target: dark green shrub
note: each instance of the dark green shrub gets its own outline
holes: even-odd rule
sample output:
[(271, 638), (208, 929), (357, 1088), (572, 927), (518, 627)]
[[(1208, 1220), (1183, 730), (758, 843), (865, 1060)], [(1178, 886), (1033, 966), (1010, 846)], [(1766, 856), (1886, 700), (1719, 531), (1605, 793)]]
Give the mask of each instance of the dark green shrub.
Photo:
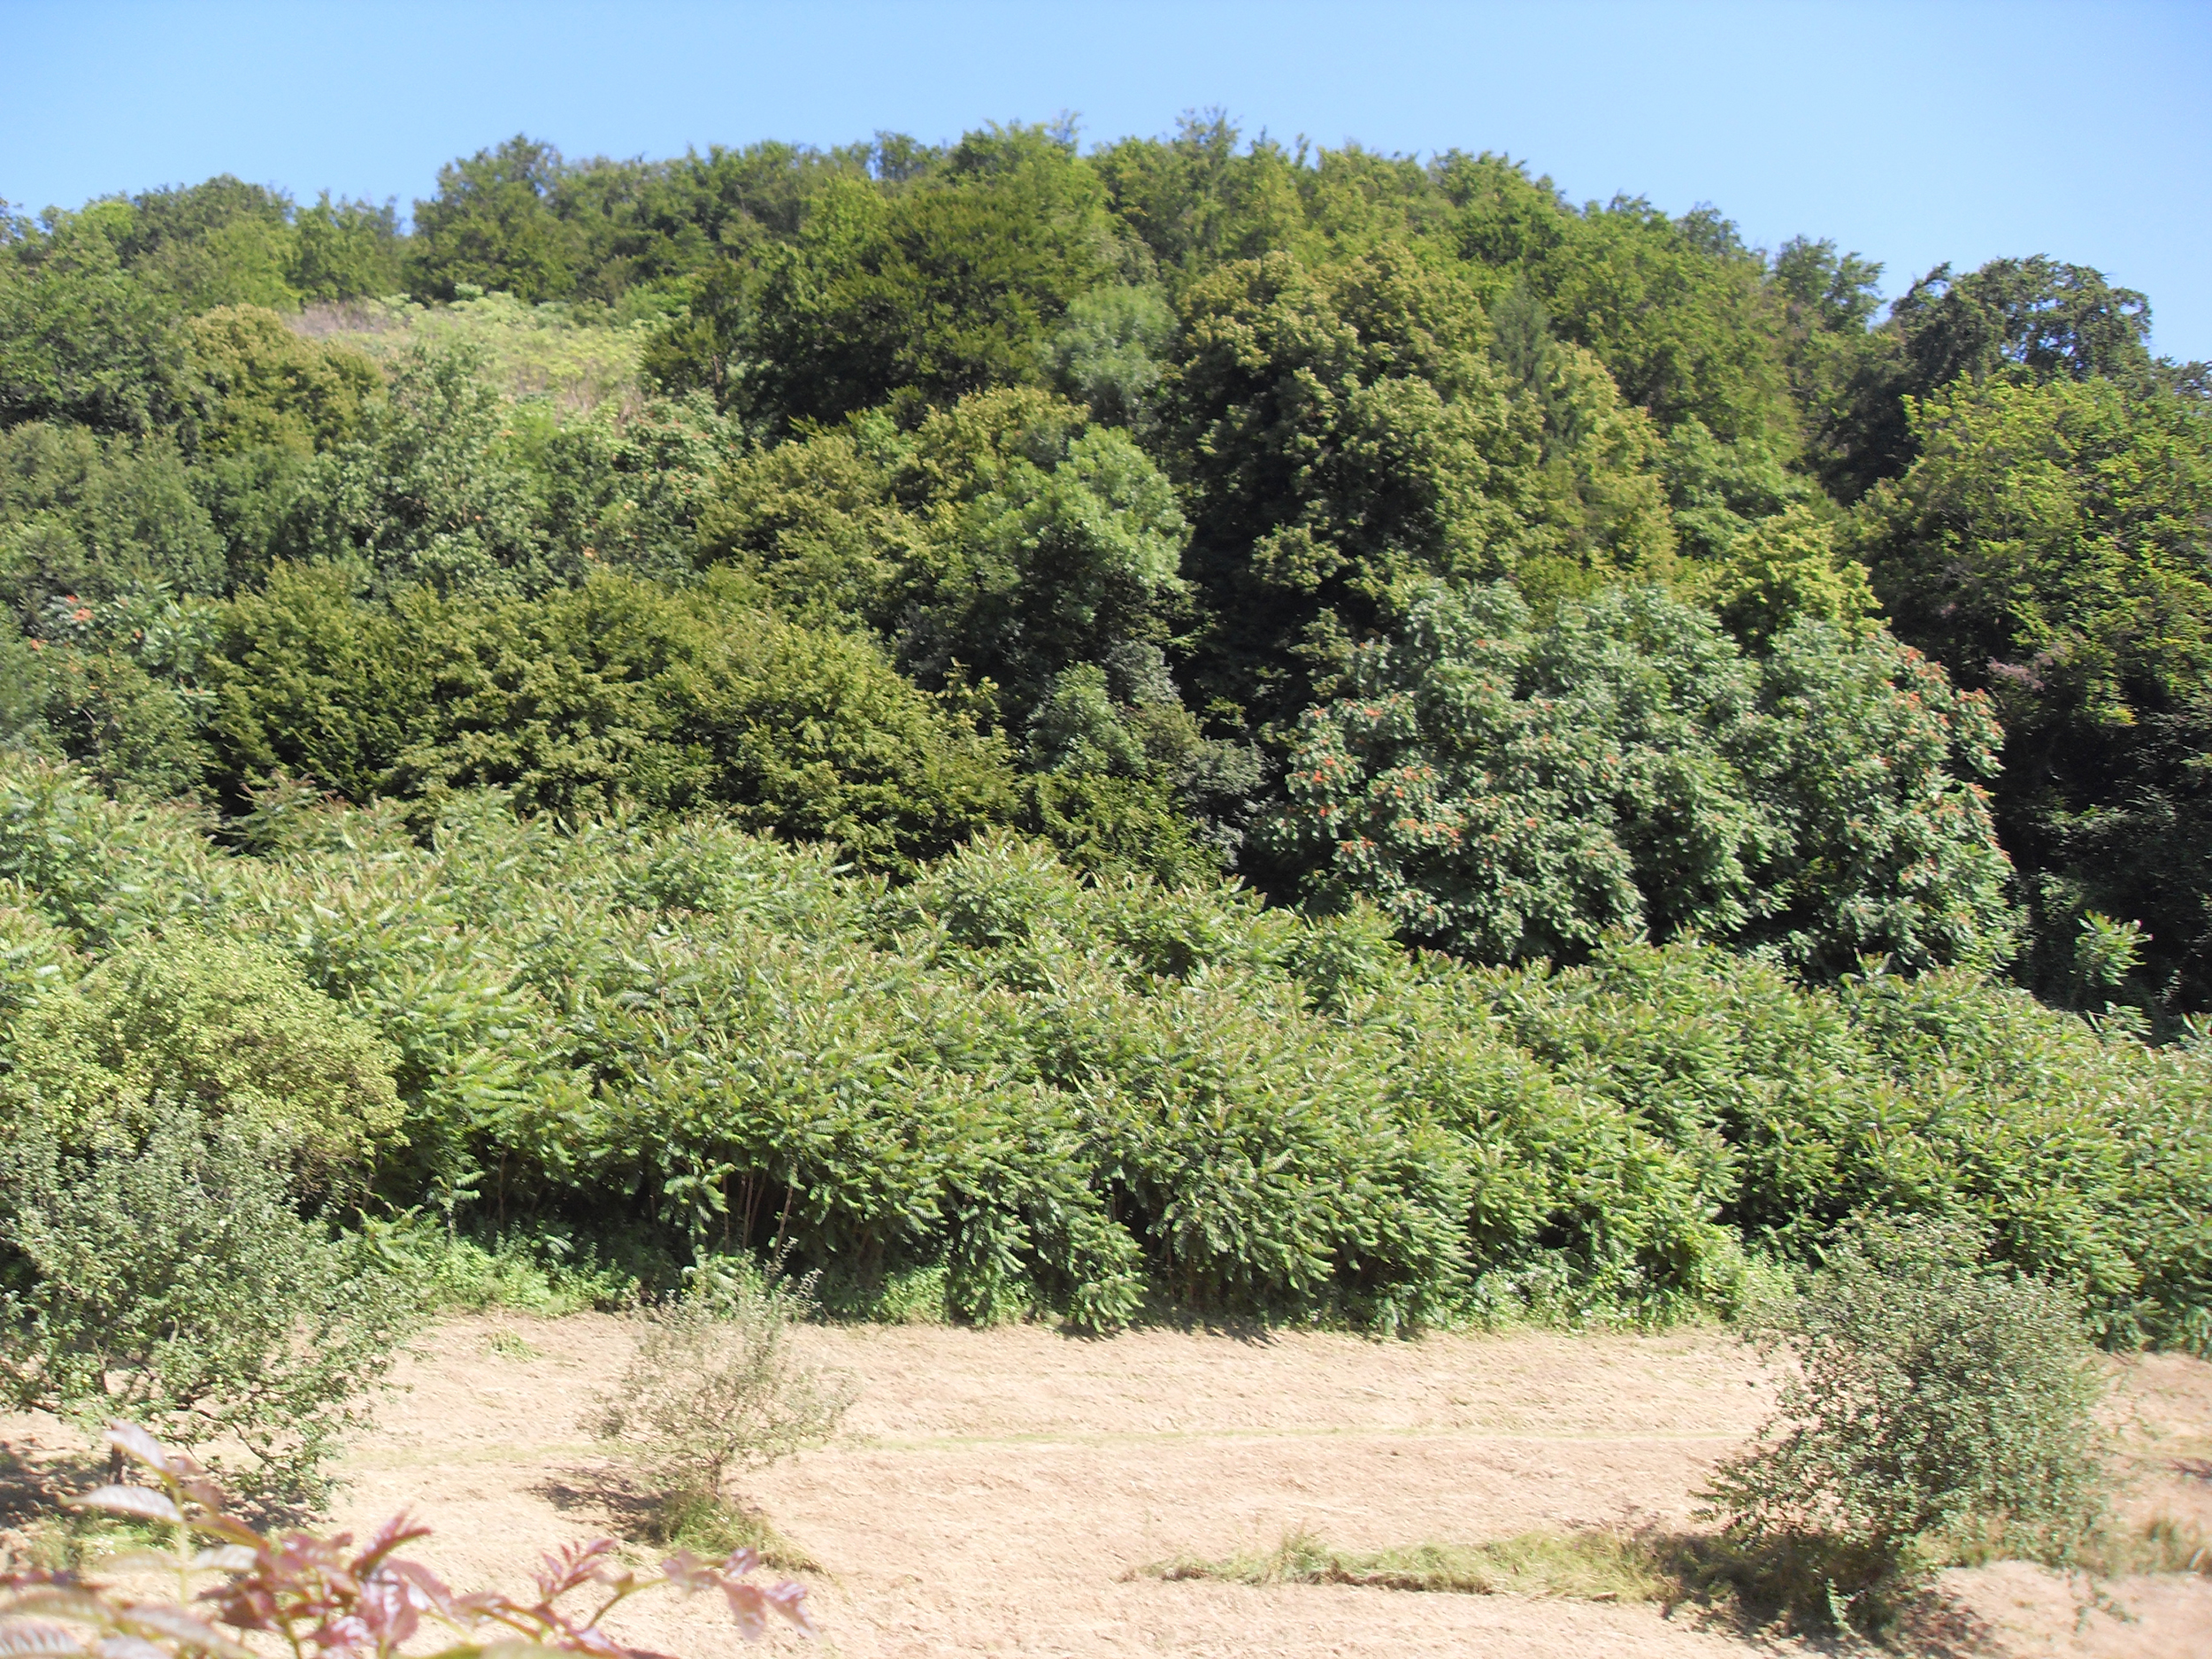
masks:
[(134, 1147), (72, 1150), (40, 1129), (18, 1130), (0, 1149), (0, 1384), (13, 1408), (50, 1409), (95, 1425), (124, 1411), (184, 1446), (235, 1442), (250, 1460), (225, 1474), (248, 1491), (278, 1501), (313, 1501), (328, 1486), (324, 1470), (342, 1434), (366, 1423), (360, 1396), (386, 1373), (413, 1317), (413, 1294), (352, 1240), (334, 1239), (326, 1225), (296, 1214), (288, 1201), (288, 1150), (234, 1123), (206, 1124), (188, 1110), (168, 1110), (154, 1118)]

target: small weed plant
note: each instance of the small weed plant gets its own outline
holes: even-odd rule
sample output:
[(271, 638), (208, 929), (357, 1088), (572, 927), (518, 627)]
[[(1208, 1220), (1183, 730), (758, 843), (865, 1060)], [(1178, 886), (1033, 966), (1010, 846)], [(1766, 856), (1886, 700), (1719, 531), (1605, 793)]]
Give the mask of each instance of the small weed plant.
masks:
[[(230, 1511), (221, 1491), (190, 1456), (165, 1448), (135, 1425), (110, 1425), (107, 1443), (151, 1484), (104, 1486), (74, 1501), (72, 1508), (114, 1516), (168, 1539), (170, 1548), (134, 1549), (107, 1563), (117, 1570), (169, 1575), (173, 1595), (146, 1597), (69, 1570), (34, 1567), (0, 1572), (0, 1654), (41, 1659), (255, 1659), (257, 1648), (329, 1659), (392, 1659), (405, 1648), (423, 1659), (481, 1659), (486, 1654), (577, 1653), (605, 1659), (663, 1659), (623, 1647), (601, 1628), (607, 1614), (635, 1595), (657, 1589), (719, 1592), (743, 1637), (757, 1640), (777, 1617), (813, 1633), (801, 1585), (754, 1583), (757, 1557), (743, 1548), (714, 1563), (680, 1551), (647, 1575), (617, 1566), (614, 1543), (604, 1539), (548, 1553), (536, 1572), (534, 1600), (493, 1592), (457, 1593), (398, 1549), (430, 1532), (402, 1512), (357, 1548), (349, 1534), (263, 1533)], [(428, 1647), (417, 1640), (443, 1630), (451, 1639)]]
[(0, 1146), (0, 1393), (14, 1409), (41, 1409), (96, 1425), (120, 1409), (185, 1448), (219, 1448), (226, 1479), (252, 1499), (298, 1503), (319, 1499), (342, 1434), (362, 1425), (364, 1396), (383, 1378), (416, 1313), (411, 1283), (381, 1264), (363, 1239), (335, 1237), (321, 1221), (298, 1214), (288, 1188), (288, 1159), (246, 1127), (174, 1110), (157, 1117), (142, 1144), (121, 1148), (76, 1149), (35, 1128)]
[(598, 1400), (584, 1425), (625, 1460), (636, 1479), (656, 1498), (658, 1532), (666, 1540), (733, 1529), (742, 1536), (749, 1522), (731, 1488), (737, 1476), (827, 1440), (854, 1401), (856, 1385), (848, 1373), (806, 1365), (792, 1341), (793, 1330), (813, 1309), (810, 1280), (791, 1281), (742, 1263), (734, 1272), (703, 1264), (680, 1297), (641, 1314), (638, 1351), (615, 1386)]
[(1979, 1241), (1953, 1228), (1928, 1223), (1910, 1227), (1872, 1226), (1835, 1248), (1800, 1294), (1755, 1312), (1747, 1323), (1767, 1356), (1788, 1361), (1777, 1417), (1751, 1449), (1721, 1465), (1709, 1486), (1706, 1518), (1723, 1520), (1727, 1539), (1744, 1551), (1749, 1597), (1773, 1601), (1785, 1611), (1876, 1631), (1889, 1624), (1964, 1538), (2001, 1534), (2008, 1555), (2075, 1566), (2101, 1531), (2112, 1486), (2110, 1450), (2095, 1416), (2105, 1384), (2083, 1336), (2078, 1301), (2045, 1282), (1975, 1267)]

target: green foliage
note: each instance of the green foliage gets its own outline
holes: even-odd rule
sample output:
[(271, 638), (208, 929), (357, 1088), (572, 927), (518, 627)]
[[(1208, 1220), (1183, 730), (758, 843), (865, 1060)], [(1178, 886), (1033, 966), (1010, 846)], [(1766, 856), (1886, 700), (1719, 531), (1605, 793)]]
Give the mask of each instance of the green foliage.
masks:
[(2212, 1293), (2212, 1164), (2204, 1058), (2092, 1025), (1965, 974), (1871, 974), (1820, 990), (1712, 946), (1607, 943), (1582, 968), (1484, 968), (1405, 956), (1373, 912), (1302, 919), (1228, 887), (1077, 874), (1040, 846), (986, 840), (892, 888), (839, 872), (825, 850), (753, 841), (726, 821), (523, 823), (495, 805), (455, 796), (421, 844), (396, 818), (272, 792), (254, 810), (251, 856), (221, 856), (155, 808), (119, 809), (51, 772), (27, 772), (0, 823), (0, 866), (65, 933), (20, 922), (22, 1005), (36, 1009), (147, 925), (150, 902), (280, 948), (325, 996), (391, 1044), (407, 1141), (380, 1156), (378, 1190), (470, 1234), (524, 1240), (519, 1267), (474, 1267), (426, 1239), (390, 1244), (458, 1297), (508, 1294), (467, 1286), (565, 1260), (590, 1285), (660, 1282), (670, 1255), (787, 1251), (849, 1309), (892, 1305), (979, 1322), (1041, 1313), (1107, 1329), (1154, 1308), (1396, 1327), (1470, 1318), (1658, 1319), (1739, 1302), (1761, 1256), (1803, 1257), (1828, 1228), (1863, 1211), (1971, 1217), (1998, 1258), (2077, 1287), (2107, 1343), (2204, 1345)]
[(702, 529), (704, 545), (752, 573), (794, 608), (841, 611), (895, 640), (901, 665), (927, 685), (984, 679), (999, 689), (1009, 724), (1018, 732), (1056, 675), (1082, 664), (1102, 667), (1118, 649), (1160, 642), (1186, 595), (1178, 566), (1187, 528), (1169, 482), (1124, 433), (1088, 423), (1083, 410), (1038, 390), (983, 392), (924, 418), (909, 440), (866, 420), (747, 459), (733, 468)]
[(1568, 235), (1535, 265), (1543, 293), (1565, 336), (1597, 353), (1629, 399), (1667, 426), (1694, 417), (1724, 438), (1773, 438), (1787, 443), (1795, 426), (1775, 343), (1763, 257), (1740, 242), (1734, 226), (1707, 207), (1672, 220), (1641, 200), (1619, 199), (1569, 221)]
[[(613, 161), (521, 138), (451, 165), (403, 238), (390, 207), (290, 198), (224, 175), (0, 230), (0, 1004), (19, 1064), (5, 1087), (108, 1124), (182, 1091), (220, 1121), (347, 1120), (306, 1165), (393, 1207), (380, 1242), (454, 1298), (622, 1296), (703, 1249), (792, 1255), (844, 1308), (1110, 1327), (1154, 1309), (1400, 1326), (1464, 1318), (1657, 1319), (1731, 1306), (1863, 1210), (1970, 1217), (1997, 1259), (2078, 1289), (2103, 1341), (2205, 1345), (2212, 1272), (2201, 1033), (2212, 842), (2203, 833), (2202, 372), (2150, 359), (2141, 297), (2047, 258), (1931, 273), (1878, 326), (1874, 265), (1807, 237), (1762, 255), (1711, 209), (1670, 219), (1639, 200), (1578, 207), (1509, 158), (1284, 147), (1210, 118), (1080, 153), (1067, 126)], [(2025, 903), (2024, 979), (2076, 1018), (1988, 982)], [(250, 1071), (250, 1026), (308, 1068), (280, 1089)], [(332, 1079), (369, 1050), (357, 1110)], [(1217, 880), (1232, 861), (1278, 906)]]
[(396, 207), (389, 200), (380, 209), (365, 201), (334, 201), (326, 190), (313, 206), (298, 211), (294, 219), (295, 243), (288, 280), (306, 303), (342, 301), (391, 295), (403, 287)]
[[(851, 175), (832, 175), (804, 203), (792, 239), (765, 248), (748, 291), (741, 336), (749, 362), (741, 378), (688, 371), (681, 383), (698, 386), (726, 378), (734, 403), (754, 419), (776, 426), (799, 419), (830, 420), (883, 403), (895, 391), (925, 403), (943, 403), (990, 386), (1039, 379), (1043, 346), (1072, 299), (1107, 275), (1110, 230), (1098, 182), (1065, 141), (1037, 128), (1015, 127), (970, 134), (932, 176), (895, 192)], [(725, 303), (712, 286), (695, 289), (692, 330), (706, 320), (698, 307)]]
[(224, 1473), (251, 1494), (283, 1501), (316, 1501), (328, 1489), (325, 1469), (342, 1434), (366, 1423), (359, 1396), (384, 1376), (411, 1318), (411, 1295), (351, 1241), (333, 1240), (320, 1223), (296, 1216), (287, 1203), (286, 1155), (232, 1121), (207, 1126), (188, 1111), (158, 1113), (134, 1146), (72, 1151), (36, 1127), (16, 1127), (0, 1151), (0, 1383), (15, 1409), (35, 1407), (96, 1423), (125, 1411), (183, 1446), (236, 1443), (252, 1461)]
[(305, 982), (289, 960), (245, 941), (173, 934), (126, 945), (69, 983), (44, 987), (29, 997), (9, 1029), (0, 1095), (17, 1124), (42, 1125), (68, 1147), (104, 1152), (137, 1144), (149, 1132), (149, 1118), (181, 1104), (210, 1122), (234, 1123), (257, 1143), (286, 1148), (281, 1163), (317, 1187), (355, 1183), (397, 1137), (403, 1110), (390, 1079), (395, 1056), (381, 1040)]
[(2069, 1297), (2035, 1280), (1986, 1273), (1968, 1264), (1972, 1247), (1939, 1229), (1877, 1229), (1837, 1247), (1803, 1294), (1755, 1325), (1769, 1350), (1786, 1349), (1795, 1367), (1784, 1379), (1779, 1414), (1757, 1447), (1721, 1464), (1706, 1495), (1734, 1538), (1770, 1554), (1806, 1612), (1836, 1612), (1865, 1627), (1878, 1628), (1934, 1564), (1947, 1535), (2001, 1527), (2010, 1548), (2064, 1563), (2101, 1521), (2113, 1477), (2094, 1411), (2105, 1387)]
[(1707, 937), (1769, 949), (1801, 970), (1833, 974), (1869, 953), (1888, 953), (1907, 965), (2002, 960), (2009, 940), (2005, 863), (1970, 774), (1986, 771), (1996, 733), (1976, 698), (1955, 695), (1939, 673), (1883, 638), (1855, 641), (1816, 623), (1799, 623), (1762, 659), (1747, 659), (1704, 614), (1652, 591), (1628, 591), (1563, 610), (1548, 628), (1532, 628), (1526, 607), (1503, 586), (1418, 599), (1396, 640), (1362, 649), (1348, 697), (1305, 716), (1286, 778), (1292, 805), (1275, 827), (1276, 844), (1310, 867), (1323, 895), (1360, 895), (1382, 906), (1408, 934), (1489, 960), (1582, 954), (1614, 928)]
[(0, 576), (7, 601), (35, 638), (46, 631), (48, 603), (63, 596), (105, 601), (132, 588), (160, 583), (177, 594), (216, 595), (227, 584), (225, 549), (211, 518), (192, 488), (193, 479), (183, 457), (167, 437), (102, 440), (85, 427), (33, 421), (0, 434)]
[(1920, 457), (1903, 478), (1869, 496), (1861, 517), (1863, 551), (1899, 628), (1969, 685), (1985, 688), (2006, 719), (2005, 770), (1995, 786), (2000, 831), (2031, 879), (2040, 926), (2032, 982), (2063, 995), (2082, 915), (2092, 908), (2143, 925), (2149, 940), (2133, 1001), (2178, 1008), (2200, 1006), (2212, 983), (2212, 918), (2202, 873), (2212, 853), (2201, 778), (2208, 713), (2202, 687), (2212, 665), (2212, 580), (2201, 526), (2212, 505), (2212, 426), (2199, 401), (2093, 378), (2031, 386), (1996, 378), (1959, 382), (1913, 406)]
[(798, 837), (834, 840), (865, 864), (895, 868), (944, 849), (1010, 810), (1011, 778), (1002, 755), (896, 673), (867, 642), (795, 626), (752, 607), (733, 582), (676, 592), (611, 573), (534, 601), (488, 602), (405, 591), (388, 607), (355, 602), (334, 571), (280, 570), (264, 594), (235, 602), (227, 618), (213, 728), (233, 788), (273, 769), (314, 779), (354, 799), (430, 797), (486, 784), (506, 789), (525, 810), (578, 813), (625, 803), (665, 810), (720, 803), (750, 824)]
[(0, 258), (0, 429), (27, 420), (53, 419), (81, 422), (102, 431), (133, 433), (188, 418), (194, 392), (188, 336), (173, 304), (123, 269), (104, 223), (88, 210), (82, 222), (65, 224), (53, 234)]
[(1672, 544), (1656, 482), (1643, 471), (1656, 444), (1641, 416), (1622, 408), (1606, 373), (1588, 356), (1561, 347), (1517, 368), (1492, 361), (1492, 334), (1471, 281), (1387, 244), (1338, 265), (1310, 269), (1284, 254), (1225, 267), (1188, 291), (1176, 357), (1163, 380), (1163, 422), (1180, 461), (1194, 534), (1193, 565), (1213, 623), (1203, 687), (1268, 718), (1285, 719), (1340, 683), (1352, 641), (1381, 620), (1382, 602), (1394, 585), (1418, 576), (1468, 580), (1516, 574), (1540, 594), (1586, 583), (1594, 573), (1663, 567)]
[(589, 418), (569, 424), (549, 437), (539, 460), (545, 481), (546, 518), (555, 561), (567, 569), (607, 568), (664, 577), (687, 575), (693, 567), (701, 520), (735, 448), (734, 437), (705, 401), (695, 395), (680, 400), (653, 399), (630, 413), (603, 403)]
[(202, 442), (211, 454), (267, 446), (303, 453), (329, 449), (361, 429), (365, 405), (383, 389), (381, 378), (373, 360), (338, 343), (310, 342), (295, 334), (277, 313), (261, 307), (221, 307), (195, 319), (190, 326), (196, 365), (206, 382), (210, 407)]
[(1923, 434), (1915, 428), (1912, 404), (1960, 381), (2000, 380), (2015, 386), (2109, 378), (2139, 388), (2173, 377), (2153, 364), (2146, 344), (2151, 317), (2144, 295), (2110, 286), (2100, 272), (2040, 257), (1993, 259), (1973, 273), (1955, 277), (1947, 263), (1911, 284), (1883, 327), (1831, 357), (1810, 400), (1817, 414), (1824, 473), (1847, 499), (1908, 470), (1923, 447)]
[(300, 556), (355, 564), (387, 591), (417, 583), (479, 591), (533, 592), (549, 582), (534, 479), (507, 444), (509, 415), (497, 394), (478, 376), (481, 360), (464, 347), (448, 352), (416, 346), (394, 365), (388, 394), (372, 411), (359, 438), (325, 453), (293, 505), (287, 539)]
[(1125, 427), (1142, 427), (1175, 322), (1171, 310), (1157, 291), (1133, 285), (1094, 289), (1073, 298), (1048, 348), (1054, 385), (1065, 395), (1085, 403), (1100, 424)]
[(526, 303), (564, 297), (574, 290), (581, 250), (577, 231), (552, 211), (547, 200), (562, 169), (562, 157), (552, 146), (521, 135), (441, 168), (437, 197), (415, 203), (415, 233), (410, 250), (411, 273), (419, 290), (447, 301), (459, 296), (462, 287), (507, 293)]
[(1806, 620), (1820, 623), (1847, 635), (1873, 633), (1878, 609), (1865, 567), (1838, 551), (1833, 528), (1805, 506), (1794, 506), (1752, 523), (1731, 541), (1726, 551), (1698, 573), (1696, 587), (1731, 633), (1753, 650), (1767, 649), (1794, 623)]

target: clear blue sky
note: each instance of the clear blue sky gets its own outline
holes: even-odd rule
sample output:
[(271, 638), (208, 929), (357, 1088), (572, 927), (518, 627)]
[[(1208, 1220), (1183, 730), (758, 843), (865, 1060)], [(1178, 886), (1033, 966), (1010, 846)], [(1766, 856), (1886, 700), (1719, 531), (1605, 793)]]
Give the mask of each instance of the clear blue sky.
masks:
[(1696, 4), (1208, 4), (1208, 0), (815, 4), (322, 4), (0, 3), (0, 197), (30, 209), (227, 172), (293, 190), (411, 200), (432, 193), (439, 164), (525, 130), (572, 154), (656, 155), (770, 137), (829, 144), (890, 128), (935, 140), (986, 122), (1079, 114), (1087, 140), (1169, 131), (1181, 111), (1219, 104), (1249, 129), (1402, 152), (1501, 149), (1550, 174), (1576, 199), (1640, 193), (1672, 212), (1710, 201), (1767, 247), (1803, 231), (1884, 262), (1889, 295), (1928, 265), (2040, 251), (2093, 265), (2152, 296), (2157, 349), (2180, 357), (2212, 357), (2212, 5), (2176, 1)]

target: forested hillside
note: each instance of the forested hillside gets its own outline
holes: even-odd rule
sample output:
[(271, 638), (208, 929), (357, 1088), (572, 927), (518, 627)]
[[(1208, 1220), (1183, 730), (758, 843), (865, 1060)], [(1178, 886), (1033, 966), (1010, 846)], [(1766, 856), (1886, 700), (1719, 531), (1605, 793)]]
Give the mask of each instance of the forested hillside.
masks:
[(1718, 212), (1573, 202), (1503, 157), (1287, 149), (1214, 120), (1087, 149), (1058, 128), (578, 162), (524, 137), (452, 164), (411, 214), (218, 179), (0, 222), (0, 874), (6, 1155), (50, 1185), (190, 1116), (280, 1145), (296, 1201), (368, 1222), (650, 1263), (705, 1249), (795, 1250), (844, 1307), (921, 1294), (979, 1320), (1040, 1307), (1102, 1327), (1170, 1306), (1398, 1326), (1512, 1312), (1641, 1317), (1718, 1307), (1854, 1214), (1939, 1212), (1981, 1228), (1990, 1255), (2076, 1286), (2113, 1342), (2212, 1340), (2212, 442), (2208, 372), (2151, 356), (2146, 297), (2043, 255), (1922, 274), (1886, 308), (1876, 265), (1811, 237), (1756, 250)]

